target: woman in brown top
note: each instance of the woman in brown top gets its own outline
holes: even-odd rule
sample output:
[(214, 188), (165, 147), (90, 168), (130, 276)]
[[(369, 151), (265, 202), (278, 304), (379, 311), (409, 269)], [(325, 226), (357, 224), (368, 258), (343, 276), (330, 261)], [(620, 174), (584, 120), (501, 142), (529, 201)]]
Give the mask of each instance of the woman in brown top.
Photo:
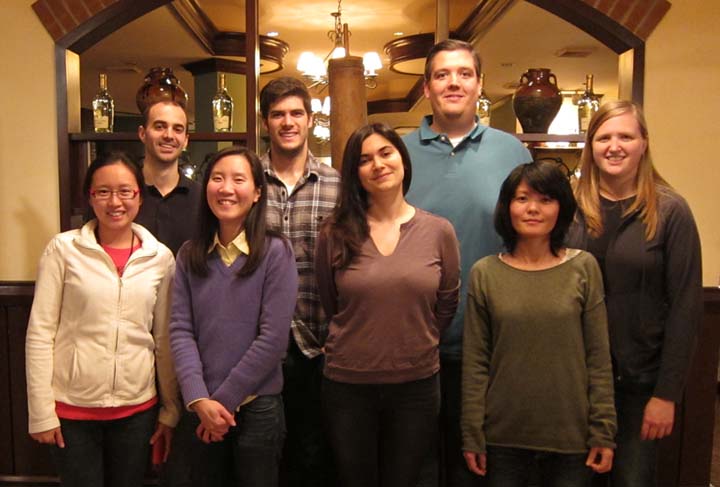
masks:
[(366, 486), (415, 486), (424, 459), (436, 438), (440, 396), (438, 377), (439, 363), (438, 346), (440, 333), (450, 323), (458, 303), (459, 277), (459, 252), (454, 230), (448, 221), (410, 205), (403, 199), (412, 179), (409, 154), (399, 136), (385, 124), (372, 124), (359, 129), (351, 135), (344, 152), (340, 203), (319, 236), (316, 252), (316, 271), (321, 301), (329, 321), (329, 335), (325, 344), (326, 362), (324, 370), (323, 402), (330, 440), (335, 456), (341, 484), (345, 487)]

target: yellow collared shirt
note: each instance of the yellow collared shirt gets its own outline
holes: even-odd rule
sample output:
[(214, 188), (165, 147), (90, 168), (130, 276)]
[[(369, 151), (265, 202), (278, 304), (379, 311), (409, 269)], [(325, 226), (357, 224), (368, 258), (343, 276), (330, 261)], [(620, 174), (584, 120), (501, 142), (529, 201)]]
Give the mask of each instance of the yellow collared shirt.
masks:
[(208, 251), (209, 254), (216, 248), (221, 259), (226, 266), (230, 267), (241, 254), (249, 255), (249, 247), (246, 238), (245, 230), (243, 230), (226, 246), (222, 245), (216, 232), (214, 240)]

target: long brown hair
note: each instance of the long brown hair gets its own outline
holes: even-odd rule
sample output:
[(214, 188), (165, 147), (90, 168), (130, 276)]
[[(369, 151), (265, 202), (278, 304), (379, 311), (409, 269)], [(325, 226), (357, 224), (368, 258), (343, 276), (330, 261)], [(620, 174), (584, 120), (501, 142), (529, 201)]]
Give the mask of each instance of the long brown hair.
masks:
[(333, 213), (323, 226), (322, 231), (328, 238), (337, 253), (333, 258), (333, 267), (339, 269), (346, 267), (359, 252), (362, 245), (369, 235), (369, 227), (367, 221), (367, 210), (369, 206), (368, 194), (362, 186), (358, 173), (358, 169), (360, 165), (363, 142), (369, 137), (374, 134), (380, 135), (390, 142), (400, 154), (404, 170), (403, 184), (403, 196), (409, 191), (412, 175), (412, 168), (409, 154), (405, 145), (395, 130), (383, 123), (373, 123), (358, 128), (350, 135), (344, 150), (341, 180), (341, 189), (339, 201)]
[(583, 215), (587, 231), (591, 236), (596, 238), (602, 234), (604, 230), (600, 206), (600, 194), (599, 169), (593, 158), (592, 142), (597, 131), (602, 124), (611, 118), (629, 113), (633, 115), (637, 122), (642, 136), (647, 141), (647, 147), (639, 164), (636, 183), (637, 194), (634, 201), (625, 211), (624, 216), (639, 210), (641, 219), (645, 226), (645, 234), (646, 240), (651, 240), (656, 234), (658, 222), (658, 186), (669, 188), (669, 185), (656, 170), (652, 162), (648, 134), (647, 124), (641, 108), (633, 102), (624, 100), (618, 100), (603, 104), (590, 121), (586, 135), (585, 144), (580, 160), (581, 176), (575, 185), (575, 195), (579, 208)]

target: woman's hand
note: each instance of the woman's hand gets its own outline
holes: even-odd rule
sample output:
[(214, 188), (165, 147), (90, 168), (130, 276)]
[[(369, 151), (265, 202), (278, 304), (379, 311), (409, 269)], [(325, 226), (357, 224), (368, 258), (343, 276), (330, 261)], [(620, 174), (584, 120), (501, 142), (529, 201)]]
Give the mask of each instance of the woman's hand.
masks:
[(642, 440), (655, 440), (663, 438), (670, 435), (673, 429), (675, 408), (674, 402), (655, 397), (651, 397), (646, 406), (644, 412), (643, 423), (641, 429), (640, 436)]
[(479, 453), (468, 451), (464, 451), (463, 453), (468, 469), (477, 475), (481, 476), (485, 475), (487, 471), (486, 462), (486, 453)]
[(192, 404), (191, 409), (198, 414), (201, 424), (197, 429), (196, 433), (200, 439), (206, 443), (219, 440), (213, 438), (223, 437), (231, 427), (236, 425), (234, 415), (227, 410), (221, 403), (210, 399), (203, 399)]
[(31, 433), (30, 436), (36, 441), (42, 444), (52, 444), (57, 445), (60, 449), (65, 447), (64, 439), (60, 427), (55, 428), (47, 431), (36, 433)]
[(592, 447), (587, 455), (586, 466), (587, 466), (597, 473), (605, 473), (611, 470), (614, 453), (613, 449), (605, 447)]
[(159, 440), (164, 444), (163, 449), (164, 453), (162, 458), (161, 463), (165, 463), (168, 459), (171, 447), (172, 438), (173, 432), (173, 428), (162, 423), (158, 422), (156, 429), (154, 433), (150, 439), (150, 444), (155, 445)]

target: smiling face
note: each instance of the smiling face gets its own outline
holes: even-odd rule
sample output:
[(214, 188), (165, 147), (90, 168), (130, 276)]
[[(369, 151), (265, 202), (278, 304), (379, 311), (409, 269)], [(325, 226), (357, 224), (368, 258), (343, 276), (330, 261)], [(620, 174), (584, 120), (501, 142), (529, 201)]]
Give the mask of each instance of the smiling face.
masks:
[(267, 119), (262, 120), (269, 134), (272, 153), (293, 156), (307, 150), (307, 141), (309, 129), (312, 124), (312, 115), (307, 112), (300, 97), (291, 95), (280, 99), (279, 101), (270, 106)]
[[(139, 189), (138, 183), (132, 171), (122, 163), (118, 162), (100, 168), (93, 174), (90, 189), (89, 203), (98, 221), (98, 226), (101, 233), (111, 232), (116, 234), (129, 229), (132, 223), (137, 215), (142, 201), (138, 193)], [(133, 197), (129, 199), (120, 199), (123, 190), (132, 190)], [(101, 199), (100, 195), (106, 191), (110, 191), (109, 198)]]
[(183, 109), (179, 106), (165, 102), (152, 105), (148, 112), (146, 125), (139, 127), (138, 132), (139, 137), (145, 146), (145, 161), (163, 164), (171, 164), (176, 163), (182, 152), (187, 145), (188, 140), (187, 127), (187, 118)]
[(472, 54), (464, 49), (448, 51), (441, 51), (433, 58), (430, 79), (424, 83), (424, 96), (429, 99), (434, 117), (432, 122), (441, 124), (443, 120), (454, 121), (460, 119), (471, 122), (474, 120), (476, 109), (476, 102), (480, 94), (481, 89)]
[(606, 182), (613, 186), (633, 184), (636, 179), (639, 165), (647, 149), (647, 139), (643, 137), (638, 121), (632, 113), (625, 113), (608, 119), (599, 126), (592, 139), (592, 147), (593, 159), (599, 170), (601, 180)]
[(380, 134), (373, 133), (363, 141), (358, 169), (358, 177), (363, 188), (371, 196), (378, 193), (388, 191), (403, 191), (403, 180), (405, 173), (401, 154), (393, 144)]
[(550, 235), (556, 225), (560, 208), (557, 200), (533, 190), (523, 179), (517, 187), (509, 208), (510, 217), (513, 228), (518, 236), (518, 241), (527, 238), (545, 238), (550, 239)]
[(253, 205), (260, 197), (260, 188), (256, 186), (253, 178), (250, 163), (243, 155), (229, 155), (222, 158), (212, 167), (207, 185), (207, 202), (213, 214), (217, 217), (222, 240), (224, 244), (239, 234), (244, 227), (245, 220)]

